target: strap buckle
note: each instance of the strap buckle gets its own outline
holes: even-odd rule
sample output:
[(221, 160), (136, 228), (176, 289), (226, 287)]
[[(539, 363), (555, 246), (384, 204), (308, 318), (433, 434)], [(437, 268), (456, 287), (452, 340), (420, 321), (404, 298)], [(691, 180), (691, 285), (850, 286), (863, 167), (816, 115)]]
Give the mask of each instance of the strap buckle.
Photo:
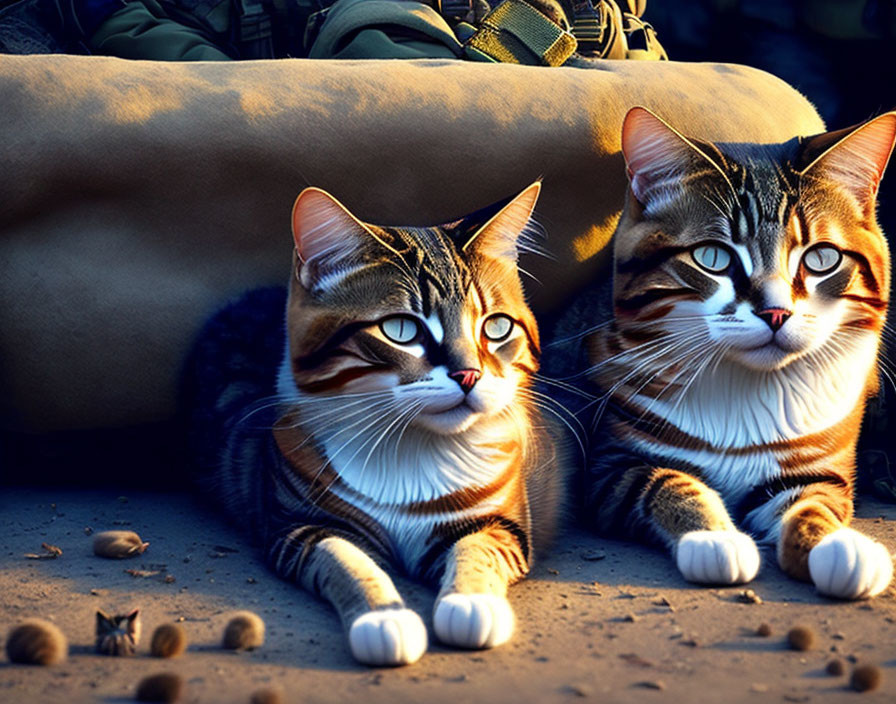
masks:
[(473, 10), (473, 0), (435, 0), (435, 10), (447, 20), (452, 21), (463, 21), (468, 20)]

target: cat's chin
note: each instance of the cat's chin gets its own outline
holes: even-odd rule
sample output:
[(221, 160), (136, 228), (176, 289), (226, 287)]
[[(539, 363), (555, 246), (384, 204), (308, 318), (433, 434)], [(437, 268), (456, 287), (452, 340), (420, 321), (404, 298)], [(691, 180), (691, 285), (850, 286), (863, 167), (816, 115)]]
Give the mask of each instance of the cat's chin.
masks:
[(743, 366), (755, 371), (776, 371), (782, 369), (798, 359), (803, 355), (803, 351), (796, 351), (785, 349), (774, 342), (757, 347), (745, 349), (733, 348), (727, 354), (730, 359)]
[(432, 413), (421, 413), (414, 419), (414, 425), (439, 435), (452, 435), (464, 432), (474, 425), (482, 414), (474, 410), (464, 402), (454, 407), (444, 411)]

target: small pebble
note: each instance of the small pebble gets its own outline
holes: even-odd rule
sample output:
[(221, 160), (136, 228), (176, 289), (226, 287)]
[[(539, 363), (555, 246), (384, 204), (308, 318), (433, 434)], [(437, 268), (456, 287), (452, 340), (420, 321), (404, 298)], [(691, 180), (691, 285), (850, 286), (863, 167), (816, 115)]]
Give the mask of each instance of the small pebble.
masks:
[(184, 629), (180, 626), (174, 623), (167, 623), (161, 625), (156, 628), (153, 634), (150, 647), (150, 651), (153, 656), (164, 658), (176, 657), (182, 654), (185, 650), (187, 646), (187, 638)]
[(788, 631), (787, 636), (787, 642), (789, 647), (794, 650), (803, 651), (809, 650), (813, 647), (815, 638), (814, 632), (809, 628), (805, 626), (795, 626)]
[(649, 680), (647, 681), (636, 682), (634, 686), (644, 688), (656, 690), (660, 690), (661, 691), (665, 689), (665, 685), (663, 681), (659, 680)]
[(636, 614), (629, 612), (623, 617), (623, 621), (633, 623), (638, 621), (639, 620)]
[(144, 677), (138, 685), (136, 693), (136, 700), (142, 702), (158, 702), (169, 704), (179, 700), (183, 687), (183, 680), (181, 676), (173, 673), (162, 673)]
[(235, 650), (253, 649), (261, 646), (264, 642), (265, 626), (263, 621), (258, 615), (248, 611), (243, 611), (235, 614), (228, 623), (225, 629), (222, 642), (223, 648)]
[(745, 589), (740, 592), (738, 596), (738, 600), (742, 603), (755, 604), (762, 604), (763, 601), (760, 596), (755, 593), (753, 589)]
[(26, 620), (12, 630), (7, 637), (6, 646), (7, 656), (11, 662), (22, 664), (49, 665), (60, 663), (66, 659), (68, 651), (67, 639), (56, 625), (48, 621), (34, 618)]
[(569, 687), (569, 691), (579, 697), (585, 698), (591, 696), (592, 692), (591, 688), (584, 684), (570, 684)]
[(761, 623), (758, 627), (756, 631), (757, 635), (763, 637), (769, 637), (772, 633), (771, 626), (767, 623)]
[(143, 553), (149, 545), (148, 541), (144, 543), (137, 533), (130, 531), (104, 531), (94, 536), (93, 547), (94, 553), (98, 556), (113, 559), (119, 559), (136, 556)]
[(882, 673), (879, 667), (875, 665), (860, 665), (854, 669), (850, 681), (850, 686), (855, 690), (859, 692), (871, 691), (876, 689), (880, 686), (882, 679)]
[(252, 693), (250, 700), (250, 704), (282, 704), (283, 700), (283, 695), (281, 690), (273, 688), (262, 688)]
[(826, 671), (829, 675), (836, 676), (842, 676), (845, 672), (845, 665), (842, 660), (836, 658), (829, 661), (826, 666)]

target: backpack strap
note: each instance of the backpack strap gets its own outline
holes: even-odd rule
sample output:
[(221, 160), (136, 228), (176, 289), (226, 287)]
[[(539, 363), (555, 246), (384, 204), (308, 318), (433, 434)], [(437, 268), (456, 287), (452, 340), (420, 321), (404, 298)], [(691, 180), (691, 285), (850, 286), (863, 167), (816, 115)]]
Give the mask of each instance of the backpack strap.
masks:
[(480, 61), (555, 66), (563, 64), (576, 50), (576, 38), (533, 7), (522, 0), (504, 0), (483, 18), (478, 29), (464, 44), (464, 52), (467, 58)]
[(269, 15), (264, 8), (259, 0), (238, 0), (238, 5), (240, 10), (238, 42), (243, 53), (254, 58), (274, 57), (271, 20)]

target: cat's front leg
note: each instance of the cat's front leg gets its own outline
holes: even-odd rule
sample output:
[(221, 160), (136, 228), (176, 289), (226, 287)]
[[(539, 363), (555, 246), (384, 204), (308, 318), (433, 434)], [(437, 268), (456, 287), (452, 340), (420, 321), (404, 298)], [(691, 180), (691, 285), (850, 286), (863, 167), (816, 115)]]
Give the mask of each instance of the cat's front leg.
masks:
[(679, 570), (686, 580), (697, 583), (712, 584), (737, 584), (751, 581), (759, 571), (760, 557), (756, 544), (752, 538), (735, 527), (719, 494), (695, 477), (680, 471), (660, 468), (656, 469), (632, 469), (616, 489), (621, 496), (637, 496), (634, 514), (643, 518), (655, 533), (659, 534), (671, 548)]
[(813, 582), (820, 593), (844, 599), (855, 599), (871, 597), (880, 593), (889, 585), (893, 574), (892, 558), (884, 545), (847, 526), (852, 513), (852, 500), (841, 485), (819, 483), (804, 489), (799, 498), (783, 515), (778, 548), (778, 558), (781, 568), (792, 577)]
[(528, 561), (524, 550), (515, 534), (504, 527), (495, 525), (465, 536), (455, 543), (447, 556), (439, 594), (434, 609), (433, 625), (437, 636), (444, 644), (466, 648), (491, 648), (508, 641), (512, 635), (515, 627), (514, 613), (506, 597), (508, 586), (528, 573)]
[(303, 525), (282, 532), (271, 542), (268, 552), (270, 562), (281, 577), (295, 581), (329, 601), (336, 609), (343, 623), (353, 656), (361, 663), (375, 666), (411, 664), (419, 659), (427, 648), (427, 635), (425, 626), (417, 613), (407, 608), (389, 576), (349, 536), (326, 527)]

